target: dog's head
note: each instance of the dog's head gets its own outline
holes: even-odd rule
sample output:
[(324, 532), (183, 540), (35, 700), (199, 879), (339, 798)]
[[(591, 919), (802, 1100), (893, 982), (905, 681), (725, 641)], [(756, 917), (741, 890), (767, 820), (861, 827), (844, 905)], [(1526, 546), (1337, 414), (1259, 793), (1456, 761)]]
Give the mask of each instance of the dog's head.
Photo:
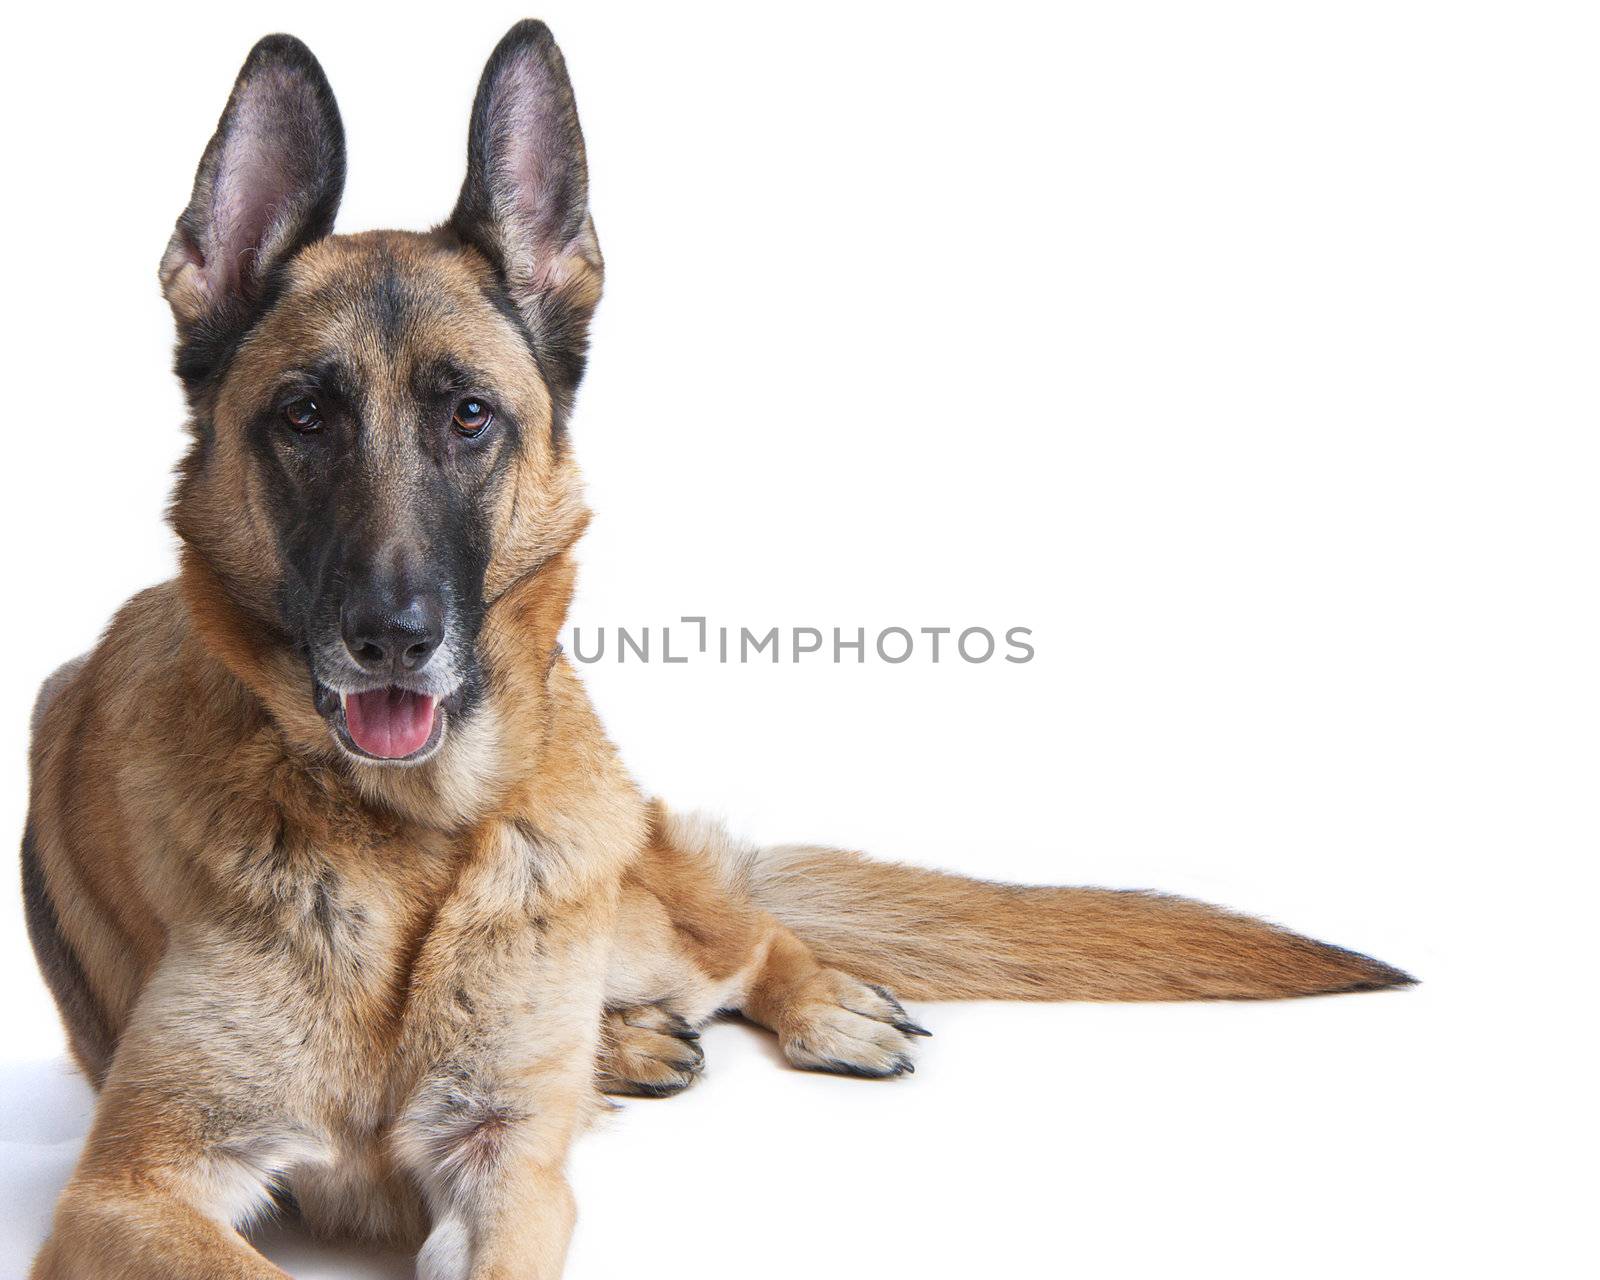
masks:
[(161, 281), (178, 323), (177, 369), (190, 400), (194, 443), (182, 467), (172, 515), (178, 534), (253, 627), (305, 661), (305, 692), (344, 751), (363, 763), (414, 764), (428, 759), (483, 695), (479, 634), (492, 602), (569, 544), (582, 526), (576, 476), (563, 445), (564, 422), (583, 369), (588, 323), (600, 293), (603, 266), (588, 211), (584, 145), (562, 56), (542, 23), (521, 22), (508, 33), (487, 64), (471, 114), (466, 178), (452, 217), (434, 232), (330, 235), (345, 176), (344, 134), (330, 86), (308, 48), (289, 36), (269, 36), (252, 49), (198, 170), (193, 194), (161, 263)]

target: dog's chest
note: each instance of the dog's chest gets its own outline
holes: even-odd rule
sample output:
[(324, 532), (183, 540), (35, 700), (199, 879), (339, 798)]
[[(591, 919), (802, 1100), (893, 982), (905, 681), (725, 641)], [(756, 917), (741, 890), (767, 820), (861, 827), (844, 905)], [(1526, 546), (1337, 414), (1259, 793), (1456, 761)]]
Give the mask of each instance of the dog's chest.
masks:
[(491, 1043), (507, 1061), (534, 1038), (526, 1030), (541, 942), (537, 873), (529, 851), (504, 840), (462, 847), (428, 836), (356, 851), (318, 848), (290, 839), (273, 873), (271, 892), (228, 949), (230, 973), (213, 988), (210, 999), (250, 1014), (230, 1021), (241, 1029), (240, 1058), (256, 1060), (262, 1096), (307, 1150), (287, 1180), (307, 1217), (333, 1230), (403, 1235), (418, 1210), (409, 1180), (399, 1174), (394, 1132), (422, 1095), (465, 1068)]
[[(470, 897), (472, 869), (462, 865), (467, 855), (441, 839), (398, 838), (361, 858), (341, 857), (339, 849), (307, 858), (276, 887), (283, 908), (267, 923), (266, 941), (246, 961), (258, 1008), (269, 1012), (268, 1022), (285, 1021), (284, 1036), (300, 1047), (283, 1066), (305, 1074), (308, 1093), (354, 1112), (361, 1126), (405, 1092), (445, 1023), (458, 1035), (504, 1011), (491, 995), (516, 983), (523, 955), (536, 948), (536, 919), (501, 910), (493, 915)], [(492, 924), (498, 932), (496, 947), (475, 946)]]

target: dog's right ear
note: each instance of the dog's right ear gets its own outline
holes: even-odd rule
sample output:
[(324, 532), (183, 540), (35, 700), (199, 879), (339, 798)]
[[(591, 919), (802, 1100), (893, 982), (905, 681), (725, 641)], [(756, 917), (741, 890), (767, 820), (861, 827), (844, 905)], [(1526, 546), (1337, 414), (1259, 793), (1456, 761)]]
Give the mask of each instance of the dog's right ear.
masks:
[(216, 131), (200, 160), (190, 204), (180, 217), (160, 267), (161, 287), (182, 329), (235, 312), (259, 296), (272, 272), (301, 247), (330, 233), (345, 182), (344, 132), (332, 91), (318, 62), (305, 45), (290, 35), (271, 35), (256, 44), (243, 65)]

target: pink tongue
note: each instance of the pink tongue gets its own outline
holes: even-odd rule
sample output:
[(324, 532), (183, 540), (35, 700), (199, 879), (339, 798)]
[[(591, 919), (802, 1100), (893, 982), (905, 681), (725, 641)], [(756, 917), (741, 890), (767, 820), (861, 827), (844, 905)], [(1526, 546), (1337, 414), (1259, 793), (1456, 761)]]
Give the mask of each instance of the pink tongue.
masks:
[(399, 759), (415, 753), (425, 745), (432, 734), (436, 701), (433, 697), (395, 688), (387, 688), (348, 696), (345, 706), (346, 724), (351, 738), (357, 746), (370, 755), (386, 759)]

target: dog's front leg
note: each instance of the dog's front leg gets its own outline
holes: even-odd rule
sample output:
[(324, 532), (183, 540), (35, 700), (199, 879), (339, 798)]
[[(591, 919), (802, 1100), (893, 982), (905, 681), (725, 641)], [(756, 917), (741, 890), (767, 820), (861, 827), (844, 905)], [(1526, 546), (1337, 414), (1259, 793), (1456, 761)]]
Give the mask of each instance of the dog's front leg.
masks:
[(102, 1180), (80, 1176), (69, 1186), (57, 1206), (52, 1233), (30, 1272), (33, 1280), (277, 1280), (287, 1280), (287, 1274), (267, 1261), (234, 1229), (210, 1210), (205, 1189), (178, 1182), (169, 1185), (141, 1184), (130, 1179)]
[(287, 1280), (286, 1274), (254, 1249), (238, 1229), (272, 1210), (274, 1189), (290, 1170), (326, 1158), (326, 1146), (295, 1105), (305, 1094), (304, 1064), (290, 1050), (304, 1039), (300, 1027), (267, 1016), (247, 1027), (234, 1013), (268, 1003), (258, 983), (226, 965), (174, 944), (148, 988), (111, 1064), (81, 1160), (56, 1207), (52, 1232), (33, 1267), (33, 1280)]
[(427, 959), (425, 1001), (416, 1007), (418, 1041), (407, 1048), (427, 1063), (394, 1131), (399, 1159), (421, 1183), (434, 1225), (418, 1259), (418, 1280), (555, 1280), (561, 1273), (576, 1213), (564, 1170), (570, 1142), (600, 1105), (593, 1078), (614, 902), (610, 895), (517, 924), (477, 925), (471, 932)]

